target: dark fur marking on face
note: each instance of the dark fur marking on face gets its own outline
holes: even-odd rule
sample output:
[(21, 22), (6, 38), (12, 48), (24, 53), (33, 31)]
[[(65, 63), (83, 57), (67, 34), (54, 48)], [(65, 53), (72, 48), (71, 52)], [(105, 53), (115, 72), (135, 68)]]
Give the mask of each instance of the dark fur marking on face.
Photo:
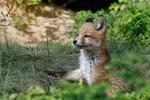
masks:
[(98, 27), (97, 31), (99, 31), (103, 29), (103, 24), (102, 24)]
[(85, 22), (87, 22), (85, 23), (89, 22), (93, 23), (93, 18), (88, 18), (88, 20), (87, 18)]

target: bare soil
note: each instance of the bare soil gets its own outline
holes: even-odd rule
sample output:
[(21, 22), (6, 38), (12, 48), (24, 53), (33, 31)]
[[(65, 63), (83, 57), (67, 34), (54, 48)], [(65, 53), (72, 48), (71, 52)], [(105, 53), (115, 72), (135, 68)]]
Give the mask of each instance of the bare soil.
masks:
[[(23, 46), (27, 46), (31, 45), (31, 44), (35, 46), (40, 43), (45, 42), (55, 43), (59, 42), (66, 43), (73, 40), (72, 39), (69, 35), (65, 34), (65, 33), (70, 31), (73, 30), (74, 21), (73, 21), (72, 17), (74, 14), (74, 12), (58, 7), (52, 5), (40, 4), (41, 5), (34, 6), (30, 6), (25, 9), (26, 10), (21, 10), (21, 8), (17, 9), (17, 10), (13, 8), (12, 11), (12, 12), (8, 17), (4, 17), (1, 13), (5, 14), (9, 11), (8, 10), (6, 7), (2, 6), (0, 8), (0, 23), (1, 27), (0, 32), (0, 42), (5, 42), (4, 34), (4, 30), (2, 26), (3, 25), (5, 24), (6, 25), (10, 23), (12, 25), (6, 26), (7, 30), (5, 34), (7, 35), (8, 40), (15, 42)], [(17, 24), (14, 23), (15, 17), (16, 19), (18, 15), (20, 17), (22, 21), (26, 20), (29, 18), (31, 18), (31, 20), (24, 24), (21, 23)]]

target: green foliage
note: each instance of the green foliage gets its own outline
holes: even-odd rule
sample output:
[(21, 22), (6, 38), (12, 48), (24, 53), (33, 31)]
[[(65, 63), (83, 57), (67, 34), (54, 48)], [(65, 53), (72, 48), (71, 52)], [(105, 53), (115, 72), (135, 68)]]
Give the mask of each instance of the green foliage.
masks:
[(120, 43), (121, 44), (127, 44), (128, 46), (128, 48), (136, 48), (141, 46), (148, 45), (150, 42), (150, 12), (150, 4), (148, 0), (119, 0), (119, 3), (113, 3), (108, 9), (104, 11), (104, 10), (97, 11), (96, 13), (93, 13), (89, 11), (81, 11), (76, 14), (77, 15), (72, 18), (75, 20), (76, 24), (75, 29), (77, 29), (77, 32), (80, 27), (85, 21), (88, 17), (93, 17), (91, 18), (97, 19), (100, 17), (105, 17), (107, 21), (107, 24), (108, 28), (107, 33), (108, 45), (110, 41), (116, 41)]
[(143, 88), (136, 91), (130, 92), (132, 93), (127, 93), (117, 92), (114, 94), (112, 98), (108, 98), (105, 91), (108, 87), (109, 86), (105, 83), (103, 83), (91, 86), (83, 85), (78, 84), (80, 83), (70, 83), (65, 81), (61, 81), (61, 85), (60, 83), (61, 88), (57, 88), (53, 86), (49, 87), (50, 91), (47, 95), (45, 90), (37, 86), (35, 88), (31, 87), (28, 89), (27, 93), (23, 94), (24, 93), (14, 93), (10, 95), (6, 93), (1, 96), (0, 100), (114, 100), (115, 97), (118, 100), (148, 100), (150, 97), (150, 90), (149, 92), (150, 86), (147, 86)]
[(150, 47), (147, 48), (144, 49), (146, 50), (141, 49), (139, 50), (135, 50), (131, 52), (129, 52), (125, 51), (122, 55), (121, 58), (119, 58), (115, 55), (112, 56), (112, 59), (111, 64), (105, 67), (107, 71), (108, 70), (113, 69), (113, 68), (117, 68), (122, 69), (121, 70), (115, 73), (114, 74), (114, 75), (118, 75), (123, 77), (127, 82), (129, 86), (130, 91), (132, 91), (132, 92), (125, 94), (115, 93), (117, 94), (113, 96), (118, 98), (118, 100), (149, 100), (150, 98), (150, 94), (149, 88), (150, 90), (150, 83), (149, 85), (150, 79), (150, 73), (149, 75), (150, 69), (150, 61), (149, 63), (150, 55)]
[(26, 25), (30, 23), (33, 18), (31, 17), (25, 18), (27, 19), (23, 19), (20, 17), (14, 16), (13, 19), (13, 23), (19, 25)]
[(140, 90), (129, 93), (123, 94), (124, 93), (119, 93), (119, 92), (114, 95), (114, 97), (118, 98), (116, 99), (119, 100), (149, 100), (150, 98), (150, 90), (149, 92), (150, 86), (147, 86), (145, 87)]
[(143, 49), (136, 51), (138, 50), (135, 50), (131, 52), (127, 52), (127, 51), (122, 54), (121, 53), (121, 58), (119, 58), (115, 55), (112, 56), (112, 59), (111, 64), (105, 67), (108, 70), (118, 67), (116, 68), (122, 69), (114, 74), (116, 75), (116, 74), (120, 76), (121, 76), (127, 81), (129, 85), (131, 90), (136, 90), (141, 89), (145, 86), (148, 85), (149, 87), (149, 81), (150, 83), (149, 77), (150, 79), (149, 71), (150, 73), (150, 66), (149, 68), (150, 64), (149, 60), (150, 58), (150, 48), (145, 48), (145, 50), (141, 50)]
[(36, 5), (40, 3), (41, 2), (43, 1), (41, 0), (32, 0), (33, 4)]
[[(45, 90), (39, 87), (34, 88), (32, 87), (29, 88), (26, 94), (18, 93), (20, 94), (15, 94), (7, 95), (9, 94), (4, 94), (1, 100), (92, 100), (90, 99), (95, 100), (109, 100), (106, 95), (105, 90), (107, 85), (103, 83), (104, 84), (96, 85), (95, 85), (91, 87), (86, 85), (82, 86), (84, 85), (79, 85), (78, 83), (74, 83), (74, 84), (66, 82), (67, 81), (61, 81), (61, 84), (60, 84), (62, 88), (59, 88), (59, 89), (55, 87), (50, 87), (50, 93), (48, 94), (46, 94)], [(101, 98), (103, 99), (100, 99)]]
[[(150, 10), (150, 4), (149, 6), (148, 1), (139, 1), (133, 2), (124, 0), (125, 4), (121, 4), (117, 6), (119, 6), (119, 8), (118, 10), (110, 11), (110, 13), (119, 21), (115, 21), (114, 24), (115, 31), (114, 32), (115, 36), (120, 35), (119, 39), (120, 38), (126, 37), (124, 38), (129, 42), (133, 44), (133, 46), (139, 46), (147, 44), (149, 41), (149, 36), (150, 31), (149, 27), (150, 14), (148, 13)], [(113, 9), (114, 8), (115, 10), (115, 6), (113, 5), (109, 8)], [(146, 8), (145, 5), (148, 4), (148, 5)], [(119, 33), (121, 34), (118, 34)]]
[(20, 4), (33, 5), (37, 5), (43, 1), (41, 0), (15, 0), (16, 2)]

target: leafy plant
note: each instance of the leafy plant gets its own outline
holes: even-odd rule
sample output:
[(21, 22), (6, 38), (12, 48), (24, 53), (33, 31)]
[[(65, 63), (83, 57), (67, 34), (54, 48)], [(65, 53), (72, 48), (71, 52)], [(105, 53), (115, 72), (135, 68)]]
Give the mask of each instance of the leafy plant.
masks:
[(43, 1), (41, 0), (15, 0), (14, 2), (21, 4), (32, 5), (37, 5)]

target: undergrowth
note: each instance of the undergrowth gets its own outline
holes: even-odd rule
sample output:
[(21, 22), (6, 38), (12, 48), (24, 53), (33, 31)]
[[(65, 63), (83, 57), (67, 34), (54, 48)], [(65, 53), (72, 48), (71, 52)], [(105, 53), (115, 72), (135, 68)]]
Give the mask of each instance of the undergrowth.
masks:
[[(27, 47), (23, 47), (19, 45), (13, 44), (9, 45), (9, 50), (4, 44), (0, 44), (0, 69), (0, 94), (4, 90), (9, 93), (16, 92), (26, 91), (29, 86), (33, 86), (38, 85), (44, 88), (49, 88), (47, 87), (51, 85), (54, 83), (50, 83), (52, 79), (47, 77), (44, 72), (46, 70), (70, 70), (75, 68), (78, 66), (77, 59), (77, 54), (78, 50), (71, 45), (70, 44), (62, 45), (60, 43), (56, 44), (49, 44), (45, 43), (40, 45), (35, 48)], [(4, 83), (8, 82), (7, 83), (7, 84)], [(46, 84), (48, 85), (43, 85)], [(4, 88), (5, 86), (5, 90)]]

